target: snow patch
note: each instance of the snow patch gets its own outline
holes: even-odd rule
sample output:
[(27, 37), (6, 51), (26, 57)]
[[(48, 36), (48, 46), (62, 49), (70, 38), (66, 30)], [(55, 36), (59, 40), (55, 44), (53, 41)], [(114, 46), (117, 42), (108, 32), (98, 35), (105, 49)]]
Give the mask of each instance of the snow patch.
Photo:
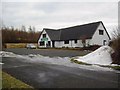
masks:
[[(96, 71), (115, 71), (113, 69), (104, 67), (101, 67), (97, 65), (82, 65), (74, 63), (73, 64), (70, 60), (72, 59), (69, 57), (54, 57), (44, 56), (39, 54), (35, 54), (23, 55), (18, 55), (11, 52), (7, 52), (4, 51), (0, 52), (0, 57), (13, 57), (14, 59), (14, 57), (19, 59), (20, 61), (28, 63), (43, 64), (41, 63), (50, 64), (61, 65), (69, 67), (74, 67), (84, 69)], [(91, 58), (93, 57), (97, 54), (93, 53), (96, 54), (93, 56), (91, 55), (93, 54), (88, 54), (92, 57)], [(100, 63), (102, 61), (101, 59)], [(107, 52), (106, 50), (105, 52)], [(109, 52), (111, 52), (110, 50)], [(79, 56), (78, 58), (80, 58)], [(87, 56), (86, 57), (87, 59)]]
[(0, 64), (4, 64), (5, 63), (1, 63), (0, 61)]
[(92, 64), (105, 65), (110, 65), (112, 62), (111, 55), (114, 51), (111, 47), (107, 46), (101, 46), (101, 47), (94, 51), (93, 52), (81, 57), (77, 57), (75, 60), (81, 61), (87, 63)]
[(0, 51), (0, 57), (16, 57), (16, 54), (15, 54), (11, 52)]

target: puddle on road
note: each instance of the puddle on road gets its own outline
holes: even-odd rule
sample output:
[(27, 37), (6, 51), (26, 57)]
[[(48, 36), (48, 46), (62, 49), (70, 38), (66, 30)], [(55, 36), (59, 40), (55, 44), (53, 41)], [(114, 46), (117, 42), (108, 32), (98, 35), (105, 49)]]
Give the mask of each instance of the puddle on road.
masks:
[(84, 65), (77, 64), (75, 63), (71, 63), (70, 59), (72, 58), (68, 57), (55, 57), (43, 56), (39, 54), (35, 55), (34, 54), (24, 55), (18, 55), (11, 52), (0, 51), (0, 57), (10, 57), (21, 58), (19, 59), (23, 62), (35, 63), (39, 64), (40, 63), (50, 64), (61, 65), (69, 67), (75, 67), (89, 70), (98, 71), (116, 71), (114, 70), (109, 68), (97, 66), (98, 65), (90, 65), (92, 66)]

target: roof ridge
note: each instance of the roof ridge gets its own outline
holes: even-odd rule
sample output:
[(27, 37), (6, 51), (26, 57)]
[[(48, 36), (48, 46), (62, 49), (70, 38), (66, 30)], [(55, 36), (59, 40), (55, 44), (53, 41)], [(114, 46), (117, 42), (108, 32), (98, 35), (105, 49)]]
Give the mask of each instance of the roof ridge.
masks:
[(89, 25), (90, 24), (101, 23), (103, 21), (96, 21), (98, 22), (93, 22), (85, 24), (78, 25), (65, 28), (57, 29), (55, 30), (59, 30), (72, 28), (82, 26)]
[(57, 29), (44, 28), (42, 29), (45, 30), (43, 29), (47, 30), (51, 30), (56, 31), (57, 30), (58, 31), (59, 30), (71, 28), (82, 26), (89, 25), (89, 24), (102, 23), (102, 21), (99, 21), (95, 22), (87, 23), (85, 24), (77, 25), (65, 28)]
[(51, 30), (56, 31), (58, 29), (53, 29), (47, 28), (43, 28), (43, 30)]

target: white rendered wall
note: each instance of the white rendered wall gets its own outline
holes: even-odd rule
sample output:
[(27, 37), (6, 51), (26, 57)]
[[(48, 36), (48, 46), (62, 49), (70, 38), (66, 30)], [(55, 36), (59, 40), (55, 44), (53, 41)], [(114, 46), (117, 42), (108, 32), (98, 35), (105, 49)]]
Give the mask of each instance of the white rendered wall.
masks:
[[(98, 27), (93, 36), (91, 40), (90, 41), (90, 45), (103, 45), (103, 40), (106, 40), (106, 44), (110, 43), (109, 42), (109, 38), (104, 28), (101, 23), (100, 23), (99, 27)], [(104, 30), (104, 34), (103, 35), (99, 35), (99, 30)]]
[[(64, 44), (64, 41), (55, 41), (55, 47), (61, 48), (62, 47), (83, 47), (82, 40), (77, 40), (77, 42), (76, 44), (74, 40), (69, 40), (69, 44)], [(86, 42), (86, 46), (88, 46), (90, 39), (87, 39)]]
[[(45, 30), (44, 30), (40, 36), (40, 37), (38, 41), (38, 46), (41, 47), (46, 47), (47, 42), (45, 40), (45, 46), (40, 46), (39, 43), (43, 37), (43, 34), (46, 34), (46, 38), (48, 38), (48, 41), (51, 41), (50, 37), (48, 35)], [(52, 48), (52, 42), (50, 42), (51, 46)]]
[(64, 42), (62, 41), (55, 41), (55, 47), (60, 48), (62, 47)]

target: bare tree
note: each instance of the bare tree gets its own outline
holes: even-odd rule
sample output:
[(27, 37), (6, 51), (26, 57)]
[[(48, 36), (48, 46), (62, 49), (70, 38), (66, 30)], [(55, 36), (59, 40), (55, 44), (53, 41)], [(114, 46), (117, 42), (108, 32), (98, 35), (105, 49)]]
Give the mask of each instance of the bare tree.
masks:
[(113, 35), (113, 38), (111, 42), (111, 45), (110, 45), (114, 50), (115, 51), (112, 55), (113, 63), (118, 64), (120, 64), (120, 32), (118, 28), (115, 32), (114, 30), (112, 37)]
[(25, 31), (24, 27), (21, 27), (24, 29), (20, 30), (22, 29), (17, 29), (16, 27), (16, 30), (13, 26), (12, 28), (7, 27), (3, 27), (5, 28), (1, 28), (2, 34), (2, 44), (9, 43), (29, 43), (27, 42), (32, 43), (30, 42), (35, 43), (37, 42), (39, 38), (40, 32), (35, 32), (33, 34), (31, 29), (29, 30), (32, 32), (29, 32)]
[(35, 34), (35, 30), (36, 30), (34, 26), (33, 25), (33, 29), (32, 29)]
[(25, 32), (26, 32), (26, 27), (23, 25), (22, 24), (21, 30)]
[(30, 25), (28, 29), (31, 34), (32, 31), (32, 27)]

